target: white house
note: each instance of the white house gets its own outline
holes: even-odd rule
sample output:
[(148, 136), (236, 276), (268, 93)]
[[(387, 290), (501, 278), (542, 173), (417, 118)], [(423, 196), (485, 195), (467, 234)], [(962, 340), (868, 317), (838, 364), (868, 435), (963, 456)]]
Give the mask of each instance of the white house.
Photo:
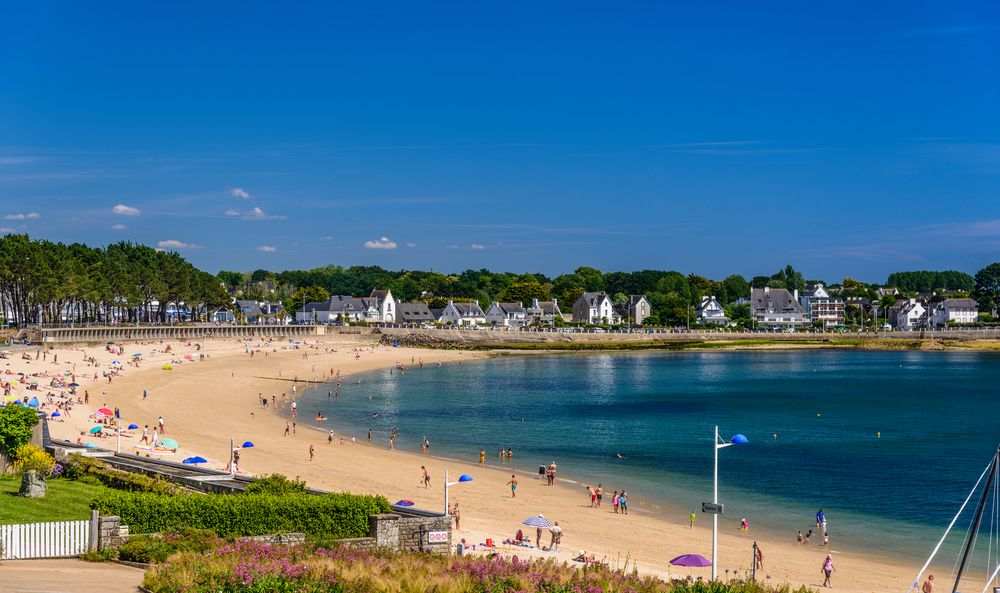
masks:
[(494, 302), (487, 311), (485, 317), (486, 323), (497, 326), (516, 327), (527, 325), (527, 313), (521, 302), (512, 302), (508, 303)]
[(804, 309), (798, 300), (798, 289), (791, 293), (785, 289), (765, 287), (763, 288), (751, 288), (751, 313), (759, 327), (777, 329), (791, 329), (804, 326), (807, 322), (807, 317)]
[(556, 317), (563, 317), (557, 301), (554, 297), (551, 301), (540, 301), (537, 299), (532, 299), (531, 306), (527, 308), (526, 313), (530, 322), (547, 323), (552, 324)]
[(377, 311), (377, 316), (376, 320), (387, 323), (395, 323), (397, 320), (397, 314), (398, 304), (394, 299), (391, 290), (373, 290), (369, 298)]
[(927, 316), (927, 312), (923, 304), (916, 299), (912, 298), (907, 301), (903, 301), (895, 313), (895, 324), (897, 329), (901, 331), (912, 331), (918, 329), (926, 324)]
[(978, 319), (978, 305), (976, 301), (970, 298), (947, 298), (932, 307), (932, 322), (935, 327), (940, 327), (945, 325), (950, 322), (957, 323), (975, 323)]
[(573, 321), (592, 324), (599, 324), (616, 323), (618, 320), (618, 316), (614, 310), (613, 304), (606, 292), (584, 292), (573, 305)]
[(373, 300), (341, 295), (337, 295), (332, 297), (327, 301), (307, 304), (296, 311), (295, 316), (297, 322), (329, 324), (340, 321), (351, 322), (377, 320), (378, 312)]
[(719, 303), (714, 295), (712, 296), (703, 296), (695, 311), (697, 322), (701, 324), (709, 324), (724, 325), (728, 324), (729, 320), (725, 314), (724, 307)]
[(468, 303), (456, 303), (450, 300), (442, 312), (440, 319), (442, 323), (458, 326), (468, 326), (482, 324), (486, 322), (485, 314), (479, 305), (478, 300), (474, 300)]

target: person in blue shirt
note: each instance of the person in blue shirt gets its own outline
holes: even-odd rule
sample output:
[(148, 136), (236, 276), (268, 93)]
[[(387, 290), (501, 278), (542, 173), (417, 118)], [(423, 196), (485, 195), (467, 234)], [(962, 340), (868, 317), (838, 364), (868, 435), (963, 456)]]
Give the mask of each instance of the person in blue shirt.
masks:
[(816, 515), (816, 532), (821, 532), (819, 531), (825, 532), (826, 524), (826, 520), (825, 515), (823, 509), (819, 509)]

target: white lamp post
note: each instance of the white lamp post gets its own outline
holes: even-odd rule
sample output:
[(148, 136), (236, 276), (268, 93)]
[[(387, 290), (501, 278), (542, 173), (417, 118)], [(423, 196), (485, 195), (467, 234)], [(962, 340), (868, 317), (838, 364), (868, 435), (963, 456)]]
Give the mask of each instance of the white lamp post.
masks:
[(718, 561), (717, 548), (718, 510), (718, 453), (720, 449), (736, 444), (747, 444), (749, 441), (743, 434), (735, 434), (729, 442), (722, 441), (719, 436), (718, 426), (715, 426), (714, 431), (713, 449), (714, 457), (713, 490), (713, 503), (714, 507), (712, 513), (713, 517), (712, 546), (712, 564), (711, 577), (713, 581), (717, 579), (717, 567)]
[(449, 508), (449, 489), (451, 486), (466, 482), (473, 481), (473, 478), (467, 474), (461, 474), (457, 481), (453, 482), (448, 481), (449, 477), (447, 469), (445, 470), (444, 491), (444, 514), (447, 516)]

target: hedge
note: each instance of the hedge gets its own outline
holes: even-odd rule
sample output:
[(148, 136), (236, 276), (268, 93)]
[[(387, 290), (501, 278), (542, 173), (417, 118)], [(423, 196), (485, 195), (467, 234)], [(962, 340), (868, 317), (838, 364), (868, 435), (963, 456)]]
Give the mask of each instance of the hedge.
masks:
[(151, 533), (188, 528), (212, 529), (222, 537), (260, 535), (294, 532), (338, 538), (364, 537), (368, 535), (368, 519), (370, 515), (391, 512), (388, 502), (384, 497), (364, 496), (344, 493), (317, 495), (304, 494), (286, 495), (245, 494), (239, 495), (167, 495), (147, 493), (108, 491), (92, 500), (90, 506), (104, 515), (117, 515), (132, 533)]
[(64, 467), (63, 472), (64, 476), (71, 479), (78, 479), (83, 476), (93, 476), (106, 486), (113, 489), (137, 492), (147, 492), (163, 494), (175, 494), (190, 493), (190, 490), (161, 478), (157, 478), (142, 474), (116, 469), (97, 459), (87, 458), (77, 455), (73, 455)]

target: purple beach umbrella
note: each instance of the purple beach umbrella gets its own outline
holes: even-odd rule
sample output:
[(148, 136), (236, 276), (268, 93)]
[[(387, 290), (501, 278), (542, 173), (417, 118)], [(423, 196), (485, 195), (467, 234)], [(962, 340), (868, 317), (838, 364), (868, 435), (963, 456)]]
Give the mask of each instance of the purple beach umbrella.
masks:
[(411, 500), (407, 499), (403, 499), (398, 501), (392, 506), (405, 507), (409, 507), (414, 506), (415, 503)]
[(704, 567), (711, 566), (712, 562), (700, 555), (696, 554), (685, 554), (668, 561), (672, 565), (687, 567)]

